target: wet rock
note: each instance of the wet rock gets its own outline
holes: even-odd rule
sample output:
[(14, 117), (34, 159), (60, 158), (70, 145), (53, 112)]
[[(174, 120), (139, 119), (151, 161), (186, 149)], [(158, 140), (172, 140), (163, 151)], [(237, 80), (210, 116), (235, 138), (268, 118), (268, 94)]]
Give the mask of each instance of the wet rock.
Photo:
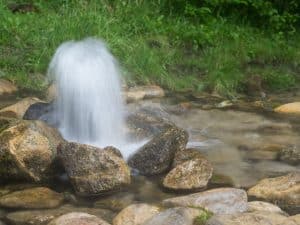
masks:
[(12, 105), (4, 108), (0, 110), (0, 116), (9, 117), (15, 118), (22, 119), (25, 113), (30, 106), (35, 103), (42, 102), (40, 99), (33, 97), (27, 97)]
[[(286, 221), (287, 217), (284, 216), (276, 213), (274, 214), (267, 212), (269, 213), (263, 212), (265, 213), (258, 212), (254, 212), (252, 213), (245, 213), (229, 215), (215, 215), (207, 221), (205, 225), (286, 225), (288, 224), (282, 222)], [(297, 225), (295, 224), (290, 224), (293, 225)]]
[(300, 165), (300, 148), (298, 146), (294, 145), (290, 145), (283, 148), (282, 148), (279, 154), (279, 159), (282, 161), (292, 165)]
[(248, 202), (248, 212), (262, 211), (265, 212), (281, 214), (286, 216), (287, 214), (283, 211), (276, 205), (267, 202), (259, 201), (250, 201), (252, 202)]
[(51, 84), (48, 88), (46, 92), (46, 100), (47, 102), (51, 102), (55, 100), (57, 98), (58, 94), (57, 88), (55, 84)]
[(172, 167), (174, 168), (179, 165), (185, 162), (196, 158), (198, 159), (202, 158), (205, 159), (205, 158), (200, 152), (198, 149), (189, 148), (182, 151), (178, 151), (176, 152), (173, 160)]
[(274, 109), (274, 111), (278, 113), (289, 114), (294, 114), (299, 115), (300, 113), (300, 102), (292, 102), (294, 103), (290, 103), (282, 105)]
[(97, 217), (96, 216), (85, 213), (77, 212), (73, 212), (71, 213), (65, 214), (51, 221), (48, 225), (108, 225), (110, 224), (105, 221)]
[(203, 213), (202, 209), (190, 208), (181, 207), (178, 207), (174, 208), (168, 209), (155, 215), (144, 223), (143, 225), (170, 225), (193, 225), (195, 218)]
[(0, 133), (0, 179), (28, 180), (38, 182), (52, 177), (59, 168), (55, 161), (56, 153), (56, 149), (59, 143), (64, 141), (58, 131), (41, 121), (30, 121), (10, 120), (0, 119), (0, 123), (5, 125), (6, 128)]
[(169, 121), (164, 114), (151, 109), (142, 109), (132, 114), (127, 117), (127, 125), (132, 134), (133, 137), (137, 137), (141, 139), (147, 138), (151, 136), (156, 135), (169, 128), (175, 125)]
[(64, 198), (62, 194), (56, 192), (49, 189), (45, 187), (36, 187), (38, 188), (26, 189), (21, 191), (17, 191), (6, 195), (1, 197), (0, 200), (0, 206), (8, 208), (18, 208), (31, 209), (50, 208), (54, 208), (58, 206), (63, 202)]
[(170, 171), (164, 179), (163, 182), (164, 187), (175, 190), (186, 190), (202, 188), (206, 187), (209, 180), (212, 176), (213, 168), (208, 160), (201, 156), (202, 157), (196, 157), (180, 164)]
[(226, 175), (218, 173), (213, 173), (213, 174), (210, 180), (209, 179), (209, 184), (214, 185), (212, 186), (225, 187), (232, 187), (234, 186), (234, 182), (232, 178)]
[(156, 206), (145, 204), (136, 204), (128, 206), (124, 209), (115, 217), (113, 221), (113, 225), (141, 225), (148, 220), (158, 213), (159, 213), (160, 209)]
[(23, 117), (23, 119), (28, 120), (38, 120), (38, 119), (42, 120), (46, 120), (48, 114), (50, 114), (53, 110), (53, 104), (49, 103), (42, 102), (38, 102), (29, 106), (29, 107), (26, 111)]
[(295, 172), (287, 175), (273, 178), (264, 179), (259, 182), (253, 187), (248, 190), (248, 195), (270, 202), (273, 202), (280, 206), (283, 209), (289, 211), (289, 209), (295, 210), (299, 210), (300, 204), (300, 172)]
[(245, 191), (241, 189), (229, 188), (218, 188), (202, 192), (201, 192), (184, 196), (167, 199), (163, 201), (163, 205), (169, 207), (179, 206), (190, 207), (197, 207), (204, 208), (216, 214), (231, 214), (245, 212), (247, 209), (247, 195)]
[(163, 132), (157, 135), (151, 140), (143, 146), (134, 154), (129, 158), (128, 162), (130, 166), (138, 170), (141, 174), (146, 175), (152, 175), (159, 174), (166, 171), (170, 168), (175, 152), (185, 149), (188, 140), (188, 136), (187, 132), (179, 128), (175, 127), (170, 127), (172, 128), (167, 129)]
[(7, 95), (15, 93), (17, 91), (17, 87), (10, 82), (6, 80), (2, 79), (0, 79), (0, 96), (5, 95)]
[(164, 97), (165, 94), (163, 89), (160, 87), (155, 85), (151, 85), (149, 86), (141, 86), (129, 88), (124, 94), (127, 101), (128, 102), (138, 101), (139, 100), (153, 98), (159, 98)]
[(65, 143), (58, 147), (58, 157), (62, 162), (69, 178), (77, 194), (82, 195), (95, 195), (117, 190), (130, 183), (130, 171), (124, 160), (115, 153), (117, 151), (111, 151), (111, 147), (102, 149), (84, 144), (74, 143)]
[(108, 222), (111, 222), (115, 215), (114, 213), (109, 210), (96, 208), (75, 207), (71, 205), (63, 205), (62, 207), (55, 209), (33, 210), (20, 211), (14, 212), (7, 214), (6, 219), (10, 224), (15, 225), (46, 225), (52, 220), (64, 214), (70, 213), (73, 212), (82, 212), (86, 213), (102, 218)]
[(94, 207), (110, 209), (114, 211), (119, 211), (132, 204), (135, 203), (135, 198), (134, 194), (128, 193), (118, 193), (111, 196), (105, 197), (98, 200), (94, 202)]

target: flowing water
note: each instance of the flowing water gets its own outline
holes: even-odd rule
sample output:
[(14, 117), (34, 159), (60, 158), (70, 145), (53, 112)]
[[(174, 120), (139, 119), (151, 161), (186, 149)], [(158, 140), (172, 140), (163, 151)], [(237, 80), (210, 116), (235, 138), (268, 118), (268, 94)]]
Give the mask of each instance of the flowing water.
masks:
[(123, 146), (126, 142), (124, 134), (124, 118), (123, 103), (121, 95), (120, 73), (118, 65), (115, 59), (108, 50), (103, 42), (95, 39), (90, 38), (80, 41), (72, 41), (64, 43), (58, 48), (49, 66), (49, 74), (54, 80), (58, 90), (58, 96), (56, 104), (55, 117), (58, 122), (59, 129), (65, 139), (82, 143), (95, 145), (99, 147), (109, 146), (111, 145), (117, 147)]

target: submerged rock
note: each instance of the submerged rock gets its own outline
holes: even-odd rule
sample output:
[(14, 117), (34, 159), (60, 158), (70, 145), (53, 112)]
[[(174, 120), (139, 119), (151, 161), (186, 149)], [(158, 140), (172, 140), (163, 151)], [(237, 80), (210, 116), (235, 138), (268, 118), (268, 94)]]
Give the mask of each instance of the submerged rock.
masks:
[(279, 154), (279, 159), (282, 161), (292, 165), (300, 165), (300, 147), (295, 145), (289, 145), (282, 149), (281, 150)]
[(153, 217), (155, 215), (159, 213), (160, 209), (156, 206), (145, 204), (135, 204), (129, 206), (124, 209), (115, 217), (113, 221), (113, 225), (141, 225), (149, 219)]
[(177, 207), (175, 208), (168, 209), (155, 215), (144, 223), (143, 225), (193, 225), (195, 218), (199, 216), (203, 213), (203, 210), (194, 208)]
[(31, 210), (12, 212), (7, 214), (6, 219), (10, 224), (15, 225), (46, 225), (52, 220), (64, 214), (70, 213), (73, 212), (82, 212), (86, 213), (102, 218), (110, 223), (115, 215), (115, 214), (109, 210), (96, 208), (75, 207), (71, 205), (64, 205), (56, 209)]
[(166, 177), (164, 178), (163, 183), (164, 187), (176, 190), (188, 190), (190, 189), (205, 188), (209, 180), (212, 176), (213, 169), (211, 164), (205, 158), (201, 156), (202, 157), (196, 157), (193, 159), (184, 162), (178, 165), (168, 173)]
[(130, 193), (121, 193), (123, 192), (106, 197), (103, 198), (103, 197), (98, 200), (94, 202), (94, 207), (100, 208), (104, 208), (109, 209), (115, 211), (119, 211), (132, 204), (135, 203), (135, 198), (134, 194)]
[(10, 82), (6, 80), (2, 79), (0, 79), (0, 93), (1, 97), (3, 95), (12, 94), (16, 92), (18, 90), (16, 86)]
[(172, 127), (167, 129), (161, 133), (157, 135), (151, 140), (143, 146), (134, 154), (129, 158), (128, 162), (130, 166), (138, 170), (141, 174), (146, 175), (153, 175), (162, 173), (168, 170), (170, 167), (176, 151), (184, 150), (188, 140), (188, 136), (187, 132), (179, 128), (175, 127)]
[(274, 202), (282, 208), (286, 210), (291, 210), (296, 211), (300, 209), (300, 172), (295, 172), (287, 175), (273, 178), (267, 178), (262, 180), (257, 184), (253, 187), (248, 190), (248, 195), (270, 202)]
[(4, 126), (3, 130), (0, 134), (0, 179), (21, 180), (23, 179), (37, 182), (48, 179), (53, 176), (55, 171), (60, 168), (55, 165), (56, 149), (59, 143), (64, 141), (58, 131), (41, 121), (31, 121), (9, 120), (0, 118), (0, 123)]
[(290, 103), (282, 105), (274, 109), (275, 112), (280, 113), (289, 114), (293, 114), (300, 115), (300, 102), (292, 102), (294, 103)]
[(70, 142), (62, 144), (58, 149), (58, 157), (62, 162), (69, 178), (77, 194), (82, 195), (95, 195), (120, 189), (124, 186), (130, 184), (130, 171), (124, 160), (117, 154), (118, 150), (112, 151), (113, 147), (109, 147), (102, 149), (88, 145)]
[(25, 113), (30, 106), (35, 103), (42, 102), (40, 99), (33, 97), (27, 97), (12, 105), (4, 108), (0, 110), (0, 116), (10, 117), (15, 118), (22, 119)]
[(51, 221), (48, 225), (109, 225), (109, 223), (108, 223), (102, 219), (90, 214), (78, 212), (74, 212), (66, 214), (65, 214)]
[(54, 208), (58, 206), (63, 202), (64, 198), (62, 194), (56, 192), (49, 189), (45, 187), (36, 187), (38, 188), (33, 188), (20, 191), (18, 191), (5, 195), (0, 198), (0, 206), (8, 208), (18, 208), (31, 209), (50, 208)]
[(204, 208), (216, 214), (231, 214), (245, 212), (247, 209), (247, 195), (245, 191), (241, 189), (229, 188), (219, 188), (201, 192), (184, 196), (167, 199), (163, 201), (163, 205), (169, 207), (180, 206), (189, 207)]

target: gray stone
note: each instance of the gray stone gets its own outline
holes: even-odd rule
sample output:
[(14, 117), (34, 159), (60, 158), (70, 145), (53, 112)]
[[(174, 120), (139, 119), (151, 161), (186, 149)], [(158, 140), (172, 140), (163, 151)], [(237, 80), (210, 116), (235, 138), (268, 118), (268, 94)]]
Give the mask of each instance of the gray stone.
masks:
[(102, 219), (90, 214), (79, 212), (74, 212), (66, 214), (65, 214), (51, 221), (48, 225), (109, 225), (109, 223), (108, 223)]
[(216, 214), (230, 214), (239, 213), (247, 211), (247, 195), (245, 191), (241, 189), (229, 188), (219, 188), (184, 196), (167, 199), (163, 201), (163, 205), (167, 207), (181, 206), (188, 207), (197, 207), (204, 208)]

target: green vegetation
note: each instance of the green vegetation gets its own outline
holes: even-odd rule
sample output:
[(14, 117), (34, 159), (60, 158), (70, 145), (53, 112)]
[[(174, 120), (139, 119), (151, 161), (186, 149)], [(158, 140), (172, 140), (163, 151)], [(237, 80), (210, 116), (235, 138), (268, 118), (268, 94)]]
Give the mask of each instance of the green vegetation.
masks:
[[(91, 36), (104, 39), (113, 53), (119, 60), (129, 84), (157, 84), (172, 90), (217, 91), (228, 96), (234, 95), (238, 92), (246, 92), (250, 83), (258, 83), (264, 90), (273, 91), (284, 91), (296, 87), (299, 81), (300, 65), (300, 34), (298, 34), (300, 5), (297, 0), (282, 1), (278, 0), (261, 1), (257, 0), (206, 0), (200, 1), (164, 0), (67, 0), (45, 1), (41, 0), (21, 1), (0, 0), (0, 76), (10, 79), (21, 87), (37, 90), (42, 90), (46, 85), (44, 75), (52, 55), (60, 43), (69, 40), (80, 39)], [(26, 2), (30, 7), (18, 10), (17, 5)]]
[(213, 213), (204, 209), (203, 208), (203, 212), (200, 215), (196, 217), (193, 224), (196, 225), (205, 225), (206, 221), (210, 219), (213, 215)]

